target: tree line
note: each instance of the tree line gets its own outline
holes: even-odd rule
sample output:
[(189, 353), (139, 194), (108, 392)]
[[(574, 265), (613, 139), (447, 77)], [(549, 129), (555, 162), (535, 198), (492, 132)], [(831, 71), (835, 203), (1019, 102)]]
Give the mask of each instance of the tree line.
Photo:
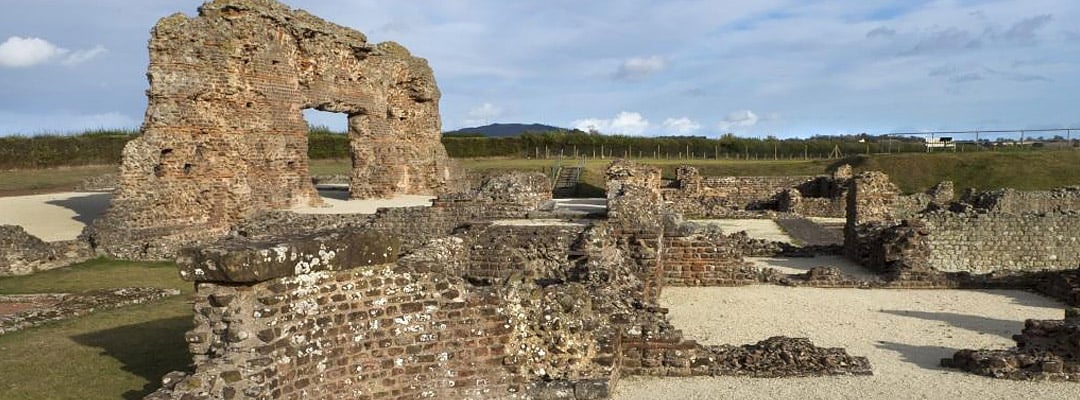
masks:
[[(451, 157), (462, 158), (501, 157), (526, 158), (626, 157), (637, 158), (688, 158), (775, 159), (830, 158), (867, 153), (926, 152), (922, 138), (912, 137), (903, 138), (865, 135), (835, 136), (816, 136), (808, 138), (745, 138), (729, 134), (716, 138), (693, 136), (648, 137), (598, 134), (580, 131), (552, 131), (548, 132), (528, 132), (515, 137), (487, 137), (472, 135), (445, 135), (442, 141)], [(0, 136), (0, 169), (12, 169), (119, 163), (124, 144), (139, 133), (133, 130), (103, 130), (74, 135)], [(348, 137), (344, 134), (332, 132), (324, 127), (313, 127), (309, 135), (309, 157), (313, 159), (341, 159), (349, 157)]]

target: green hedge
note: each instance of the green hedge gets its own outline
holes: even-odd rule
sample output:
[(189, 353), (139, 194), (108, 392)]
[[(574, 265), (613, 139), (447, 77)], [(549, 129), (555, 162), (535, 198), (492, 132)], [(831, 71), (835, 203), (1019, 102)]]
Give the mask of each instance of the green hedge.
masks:
[[(806, 139), (744, 138), (727, 135), (715, 140), (702, 137), (646, 137), (602, 135), (577, 131), (558, 131), (541, 133), (527, 133), (517, 137), (490, 138), (458, 135), (443, 136), (443, 143), (452, 158), (512, 157), (516, 158), (594, 156), (620, 157), (630, 155), (634, 157), (685, 158), (744, 158), (757, 159), (826, 158), (836, 149), (846, 156), (869, 152), (873, 153), (924, 152), (923, 141), (917, 138), (893, 139), (854, 136), (836, 137), (819, 136)], [(48, 135), (29, 137), (22, 136), (0, 137), (0, 169), (12, 169), (119, 163), (124, 144), (138, 133), (133, 131), (95, 131), (77, 135)], [(309, 157), (313, 159), (338, 159), (349, 158), (348, 136), (344, 134), (331, 132), (323, 127), (314, 127), (309, 136)], [(858, 142), (866, 138), (870, 144)]]

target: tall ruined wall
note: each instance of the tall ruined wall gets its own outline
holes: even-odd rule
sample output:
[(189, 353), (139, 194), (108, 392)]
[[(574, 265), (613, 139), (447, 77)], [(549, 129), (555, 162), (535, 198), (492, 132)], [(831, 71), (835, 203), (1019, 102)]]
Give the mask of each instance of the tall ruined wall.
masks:
[(884, 261), (881, 256), (883, 245), (880, 238), (882, 230), (897, 224), (892, 211), (900, 200), (900, 189), (891, 182), (885, 173), (874, 171), (859, 173), (852, 178), (847, 196), (846, 221), (844, 231), (844, 244), (846, 256), (853, 261), (872, 268), (882, 268)]
[(1026, 214), (988, 213), (959, 213), (940, 211), (920, 215), (917, 219), (926, 226), (929, 253), (927, 263), (939, 271), (985, 273), (1002, 270), (1030, 271), (1076, 269), (1080, 263), (1080, 212)]
[(229, 226), (259, 211), (320, 202), (308, 176), (307, 130), (301, 111), (308, 108), (347, 114), (353, 167), (349, 197), (384, 197), (396, 194), (434, 194), (441, 191), (450, 175), (448, 160), (440, 141), (439, 92), (428, 64), (394, 43), (370, 44), (364, 35), (270, 0), (214, 0), (203, 5), (194, 19), (178, 14), (162, 19), (153, 29), (149, 46), (150, 54), (148, 104), (142, 135), (126, 145), (117, 189), (110, 211), (91, 229), (90, 238), (104, 252), (127, 258), (160, 258), (172, 256), (178, 244), (225, 233)]
[(638, 164), (623, 160), (617, 160), (610, 165), (606, 171), (606, 178), (608, 206), (608, 223), (613, 229), (619, 247), (625, 249), (634, 263), (632, 270), (639, 280), (644, 283), (644, 297), (654, 301), (659, 295), (663, 285), (663, 268), (662, 257), (665, 225), (664, 202), (661, 193), (661, 170), (656, 167)]

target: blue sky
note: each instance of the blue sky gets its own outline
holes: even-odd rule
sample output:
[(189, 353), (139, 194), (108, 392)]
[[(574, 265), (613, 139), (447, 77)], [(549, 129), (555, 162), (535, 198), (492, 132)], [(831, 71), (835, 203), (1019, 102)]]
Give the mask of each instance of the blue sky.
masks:
[[(636, 135), (686, 134), (714, 136), (727, 132), (750, 136), (774, 135), (782, 137), (861, 132), (884, 133), (903, 131), (1080, 127), (1080, 3), (1074, 0), (828, 1), (782, 0), (712, 1), (679, 0), (657, 1), (512, 1), (290, 0), (285, 3), (366, 33), (371, 41), (395, 40), (431, 63), (443, 95), (441, 104), (444, 130), (496, 122), (539, 123)], [(138, 127), (144, 113), (148, 32), (157, 19), (178, 11), (193, 16), (201, 1), (161, 0), (2, 0), (5, 12), (0, 15), (0, 134), (76, 131), (91, 128)], [(344, 116), (312, 114), (310, 122), (344, 128)]]

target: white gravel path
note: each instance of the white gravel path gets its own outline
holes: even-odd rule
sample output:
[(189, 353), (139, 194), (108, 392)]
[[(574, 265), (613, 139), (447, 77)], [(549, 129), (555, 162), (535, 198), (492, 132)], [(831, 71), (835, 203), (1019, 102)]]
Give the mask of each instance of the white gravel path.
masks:
[(37, 195), (4, 197), (0, 197), (0, 224), (21, 226), (29, 233), (46, 241), (75, 240), (86, 225), (102, 214), (108, 206), (113, 194), (105, 192), (64, 192)]
[(712, 219), (708, 220), (691, 220), (691, 222), (702, 224), (706, 224), (719, 226), (724, 234), (728, 234), (746, 230), (748, 236), (752, 238), (791, 243), (793, 239), (782, 230), (779, 225), (772, 220), (766, 219)]
[[(23, 196), (0, 197), (0, 224), (15, 225), (21, 226), (29, 233), (46, 241), (75, 240), (86, 225), (103, 214), (109, 205), (113, 194), (106, 192), (62, 192), (46, 194)], [(299, 213), (324, 214), (374, 214), (378, 208), (393, 207), (430, 206), (433, 196), (402, 195), (387, 199), (361, 200), (347, 200), (347, 191), (339, 190), (319, 190), (327, 207), (299, 207), (291, 211)]]
[(325, 207), (314, 207), (302, 206), (294, 207), (291, 211), (302, 214), (374, 214), (378, 208), (410, 207), (415, 206), (431, 206), (434, 196), (412, 195), (400, 195), (385, 199), (348, 200), (348, 190), (326, 189), (320, 189), (319, 193), (325, 203)]
[(763, 379), (716, 377), (675, 378), (625, 377), (620, 380), (614, 399), (1012, 399), (1080, 399), (1080, 383), (1022, 382), (989, 379), (939, 367), (939, 361), (961, 348), (1005, 348), (1013, 345), (1010, 336), (1021, 331), (1025, 319), (1062, 319), (1064, 305), (1037, 295), (1020, 291), (902, 290), (788, 288), (776, 286), (751, 286), (734, 288), (664, 288), (661, 304), (670, 308), (672, 320), (688, 337), (707, 344), (736, 344), (751, 343), (776, 335), (810, 338), (817, 346), (845, 347), (850, 354), (869, 357), (875, 375), (870, 377), (838, 377)]

